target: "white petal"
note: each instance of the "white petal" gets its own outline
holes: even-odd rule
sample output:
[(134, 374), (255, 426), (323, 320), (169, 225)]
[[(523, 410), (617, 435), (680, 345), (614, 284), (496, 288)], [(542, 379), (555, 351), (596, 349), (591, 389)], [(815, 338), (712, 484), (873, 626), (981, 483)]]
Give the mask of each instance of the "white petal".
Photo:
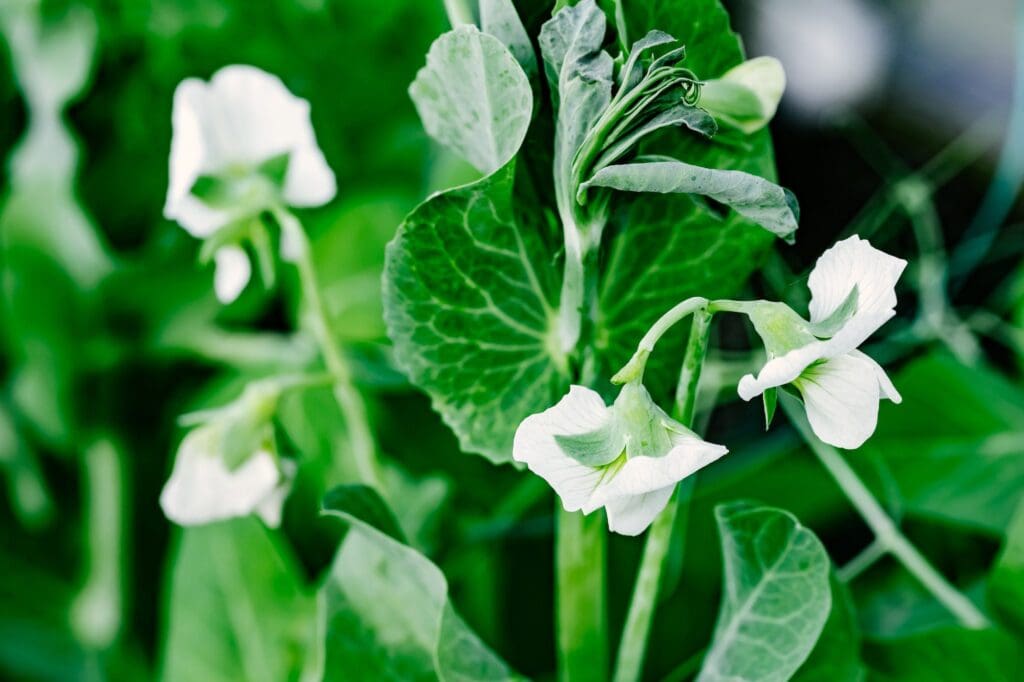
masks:
[(863, 444), (876, 429), (880, 391), (880, 386), (875, 363), (868, 358), (849, 354), (830, 359), (807, 370), (795, 384), (802, 394), (809, 421), (814, 432), (822, 441), (841, 448), (854, 449)]
[(297, 466), (292, 462), (286, 460), (281, 462), (280, 480), (278, 484), (257, 506), (254, 511), (270, 529), (280, 527), (284, 503), (291, 490)]
[(592, 495), (590, 503), (596, 507), (609, 504), (614, 500), (647, 494), (674, 484), (713, 462), (728, 452), (727, 447), (707, 442), (693, 434), (672, 434), (673, 448), (662, 457), (639, 456), (630, 458), (614, 475), (605, 477)]
[(160, 496), (160, 504), (166, 516), (178, 525), (197, 525), (234, 517), (247, 515), (257, 509), (266, 498), (274, 493), (280, 482), (280, 474), (274, 457), (266, 452), (256, 453), (233, 471), (227, 468), (217, 452), (219, 438), (217, 432), (207, 427), (199, 427), (187, 435), (181, 444), (173, 471)]
[(513, 445), (513, 459), (526, 464), (529, 469), (546, 480), (560, 497), (566, 511), (584, 510), (588, 514), (597, 507), (587, 502), (602, 478), (604, 469), (585, 466), (565, 454), (555, 440), (554, 435), (570, 435), (587, 433), (602, 427), (611, 417), (611, 412), (598, 393), (588, 388), (573, 385), (567, 394), (554, 406), (545, 411), (526, 418), (517, 429)]
[(879, 384), (880, 397), (888, 399), (897, 405), (902, 402), (902, 398), (885, 371), (878, 363), (861, 351), (854, 351), (850, 353), (853, 357), (864, 360), (870, 363), (873, 368)]
[(321, 206), (332, 200), (336, 193), (336, 179), (323, 154), (315, 145), (297, 149), (291, 155), (285, 180), (284, 199), (290, 206), (305, 207)]
[(214, 286), (215, 294), (220, 302), (226, 304), (233, 302), (238, 297), (250, 280), (251, 274), (251, 264), (248, 256), (243, 249), (237, 246), (225, 246), (218, 249), (215, 253), (215, 265)]
[(807, 345), (784, 354), (769, 361), (764, 365), (756, 377), (751, 374), (743, 376), (738, 384), (738, 393), (743, 400), (747, 401), (761, 394), (768, 389), (789, 383), (796, 379), (810, 365), (825, 356), (828, 348), (825, 342), (812, 342)]
[(231, 65), (221, 69), (211, 78), (202, 123), (203, 137), (207, 155), (223, 162), (257, 164), (286, 152), (316, 145), (310, 118), (308, 101), (292, 95), (278, 77), (254, 67), (245, 65)]
[(819, 322), (825, 320), (841, 306), (856, 285), (858, 291), (856, 315), (883, 315), (896, 307), (895, 285), (907, 264), (905, 260), (890, 255), (871, 246), (869, 242), (855, 235), (839, 242), (825, 252), (818, 260), (808, 279), (808, 286), (813, 296), (809, 307), (811, 322)]
[(609, 501), (606, 505), (609, 530), (616, 533), (629, 536), (636, 536), (646, 530), (657, 516), (665, 508), (676, 486), (670, 485), (663, 488), (647, 493), (635, 496), (624, 497)]

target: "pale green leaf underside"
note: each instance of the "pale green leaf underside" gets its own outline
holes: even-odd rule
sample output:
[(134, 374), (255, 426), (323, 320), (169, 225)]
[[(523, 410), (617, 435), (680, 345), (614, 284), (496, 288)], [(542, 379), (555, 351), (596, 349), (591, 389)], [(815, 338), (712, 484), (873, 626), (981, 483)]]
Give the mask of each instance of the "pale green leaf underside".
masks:
[(526, 30), (517, 12), (512, 0), (480, 0), (480, 23), (483, 31), (499, 39), (510, 51), (522, 67), (526, 74), (531, 77), (537, 73), (538, 66), (532, 43)]
[(263, 682), (296, 679), (315, 662), (315, 601), (302, 590), (301, 573), (290, 555), (256, 518), (250, 517), (183, 530), (173, 564), (170, 592), (169, 629), (165, 646), (161, 679), (167, 682), (202, 680), (210, 682), (245, 680)]
[(506, 164), (518, 150), (529, 126), (533, 104), (529, 80), (514, 56), (499, 39), (468, 26), (461, 26), (435, 39), (428, 53), (426, 66), (421, 69), (410, 88), (410, 93), (424, 126), (429, 134), (485, 174), (492, 173)]
[(565, 359), (560, 355), (554, 330), (555, 314), (550, 273), (557, 268), (535, 225), (525, 228), (517, 224), (511, 205), (513, 164), (476, 183), (432, 197), (409, 216), (387, 250), (385, 273), (385, 317), (398, 361), (414, 383), (429, 394), (434, 405), (459, 438), (463, 450), (479, 453), (498, 463), (510, 460), (514, 431), (524, 417), (550, 407), (568, 388)]
[(680, 193), (706, 196), (726, 205), (779, 237), (790, 240), (797, 229), (797, 217), (795, 199), (789, 191), (761, 177), (740, 171), (707, 168), (678, 161), (651, 161), (610, 166), (600, 170), (582, 186), (582, 190), (596, 186), (631, 192)]
[(721, 608), (712, 643), (703, 663), (698, 682), (719, 682), (745, 680), (764, 682), (786, 682), (808, 657), (820, 634), (830, 611), (829, 558), (819, 540), (790, 514), (781, 510), (734, 502), (715, 509), (722, 541), (725, 573)]
[[(467, 682), (471, 680), (496, 682), (519, 679), (466, 625), (451, 606), (448, 595), (448, 584), (441, 570), (425, 556), (374, 526), (375, 520), (361, 516), (367, 508), (381, 508), (385, 504), (378, 499), (368, 506), (364, 498), (377, 495), (365, 487), (362, 495), (328, 496), (333, 501), (326, 511), (347, 521), (351, 526), (335, 559), (321, 595), (326, 642), (323, 681), (369, 682), (378, 680)], [(354, 499), (362, 499), (355, 507), (345, 506)]]

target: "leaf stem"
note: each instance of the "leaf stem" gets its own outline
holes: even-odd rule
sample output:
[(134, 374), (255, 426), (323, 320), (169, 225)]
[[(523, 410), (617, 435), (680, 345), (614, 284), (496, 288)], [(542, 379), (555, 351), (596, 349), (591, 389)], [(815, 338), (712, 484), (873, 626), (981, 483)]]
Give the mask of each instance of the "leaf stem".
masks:
[[(680, 503), (689, 503), (673, 497), (664, 510), (657, 516), (648, 533), (632, 598), (619, 648), (614, 678), (614, 682), (631, 682), (642, 678), (643, 664), (666, 557), (670, 547)], [(689, 314), (696, 305), (681, 372), (675, 410), (675, 417), (686, 426), (692, 426), (701, 371), (707, 350), (712, 314), (703, 306), (705, 299), (688, 299), (668, 312), (655, 326), (678, 315)], [(665, 329), (675, 323), (665, 322)], [(681, 485), (675, 495), (682, 495)], [(687, 488), (687, 495), (692, 494), (692, 488)]]
[(606, 633), (607, 623), (605, 600), (605, 545), (604, 514), (598, 513), (586, 516), (578, 512), (566, 512), (558, 503), (556, 537), (556, 587), (557, 599), (556, 622), (558, 649), (558, 679), (562, 682), (601, 682), (607, 678), (608, 656)]
[(825, 467), (873, 532), (877, 542), (900, 561), (903, 565), (965, 628), (979, 629), (988, 626), (989, 621), (973, 603), (947, 581), (906, 537), (839, 452), (814, 436), (806, 417), (795, 399), (783, 393), (780, 398), (783, 409), (808, 445)]
[(466, 0), (444, 0), (444, 4), (447, 15), (452, 28), (467, 24), (474, 25), (475, 21), (472, 10)]
[(306, 233), (298, 219), (285, 208), (279, 206), (272, 208), (272, 213), (282, 229), (282, 239), (289, 243), (288, 255), (294, 262), (298, 270), (303, 296), (310, 312), (310, 323), (328, 371), (334, 379), (332, 390), (336, 401), (345, 420), (354, 462), (360, 479), (378, 490), (382, 490), (375, 442), (369, 423), (364, 399), (354, 384), (350, 366), (340, 351), (330, 330), (326, 308), (320, 293), (312, 257), (312, 250)]

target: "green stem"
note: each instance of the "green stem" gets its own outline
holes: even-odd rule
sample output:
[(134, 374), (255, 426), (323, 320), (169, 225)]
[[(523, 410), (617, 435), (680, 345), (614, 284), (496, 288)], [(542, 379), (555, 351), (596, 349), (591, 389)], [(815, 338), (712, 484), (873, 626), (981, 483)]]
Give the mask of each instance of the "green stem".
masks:
[(851, 560), (836, 571), (837, 577), (843, 582), (849, 583), (873, 565), (886, 554), (888, 550), (883, 543), (876, 539), (863, 550), (859, 553)]
[(556, 577), (557, 605), (556, 622), (559, 657), (558, 664), (559, 671), (558, 678), (561, 682), (601, 682), (607, 678), (608, 656), (606, 632), (607, 626), (605, 599), (605, 545), (604, 514), (597, 513), (586, 516), (578, 512), (566, 512), (558, 503), (556, 538)]
[(447, 15), (452, 28), (467, 24), (471, 25), (475, 24), (475, 21), (472, 10), (466, 0), (444, 0), (444, 4)]
[(832, 476), (875, 535), (876, 541), (897, 558), (910, 573), (965, 627), (979, 629), (988, 626), (989, 622), (973, 603), (947, 581), (903, 534), (895, 523), (838, 451), (815, 437), (801, 407), (795, 399), (783, 393), (780, 397), (780, 402), (787, 415), (808, 445)]
[(86, 524), (84, 579), (81, 587), (72, 604), (70, 614), (72, 627), (78, 639), (90, 649), (101, 650), (108, 648), (116, 640), (122, 624), (122, 563), (125, 556), (122, 545), (124, 537), (122, 454), (109, 439), (101, 438), (96, 441), (84, 452), (82, 461), (85, 486), (85, 516)]
[(375, 441), (369, 423), (365, 402), (353, 381), (351, 368), (339, 349), (330, 330), (327, 311), (320, 293), (312, 257), (312, 250), (307, 236), (298, 219), (283, 207), (276, 207), (271, 211), (282, 229), (282, 239), (287, 239), (291, 246), (289, 256), (293, 259), (298, 270), (303, 296), (310, 312), (310, 323), (328, 371), (334, 379), (333, 394), (344, 418), (356, 469), (361, 480), (382, 491)]
[[(672, 542), (673, 531), (682, 502), (686, 504), (692, 491), (692, 482), (687, 482), (687, 500), (673, 498), (655, 520), (648, 533), (633, 595), (619, 648), (614, 678), (615, 682), (631, 682), (642, 678), (643, 664), (666, 557)], [(669, 312), (655, 326), (678, 315), (675, 322), (682, 317), (681, 310), (694, 313), (689, 339), (682, 367), (675, 410), (677, 418), (687, 427), (692, 426), (701, 371), (707, 350), (712, 313), (700, 306), (707, 302), (702, 299), (690, 299)], [(676, 495), (683, 495), (683, 486), (679, 486)]]

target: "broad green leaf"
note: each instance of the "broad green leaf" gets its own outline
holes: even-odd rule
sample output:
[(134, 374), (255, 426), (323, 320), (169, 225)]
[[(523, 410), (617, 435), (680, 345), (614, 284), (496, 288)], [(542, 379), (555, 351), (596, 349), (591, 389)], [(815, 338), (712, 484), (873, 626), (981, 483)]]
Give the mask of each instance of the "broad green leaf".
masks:
[(794, 682), (860, 682), (866, 678), (866, 671), (860, 659), (860, 635), (852, 599), (846, 586), (832, 573), (830, 577), (830, 586), (832, 597), (831, 611), (820, 636), (810, 655), (793, 677)]
[(580, 187), (581, 194), (591, 187), (602, 187), (631, 192), (677, 193), (703, 195), (728, 206), (745, 217), (787, 241), (793, 241), (798, 219), (798, 208), (795, 197), (791, 192), (761, 177), (740, 171), (706, 168), (677, 161), (650, 161), (609, 166), (598, 171)]
[(725, 576), (721, 608), (712, 643), (697, 679), (701, 682), (747, 680), (786, 682), (808, 657), (826, 622), (831, 604), (829, 585), (830, 560), (820, 541), (788, 512), (739, 502), (716, 507), (716, 516), (722, 540)]
[(533, 106), (532, 93), (528, 78), (515, 58), (500, 40), (473, 27), (462, 25), (435, 40), (428, 53), (426, 66), (420, 70), (409, 90), (427, 132), (486, 175), (496, 171), (510, 161), (521, 145), (529, 126)]
[(864, 649), (864, 658), (872, 672), (871, 679), (880, 682), (1016, 682), (1024, 677), (1024, 649), (1020, 643), (999, 630), (970, 630), (954, 627), (946, 627), (906, 637), (884, 640), (868, 640)]
[(1024, 636), (1024, 502), (1021, 501), (1006, 533), (1006, 541), (992, 571), (987, 588), (987, 601), (990, 608), (1006, 626), (1014, 631), (1020, 636)]
[(441, 680), (459, 682), (519, 679), (474, 634), (451, 607), (445, 576), (429, 559), (376, 526), (382, 519), (379, 511), (387, 506), (370, 488), (350, 486), (345, 491), (330, 494), (325, 511), (343, 518), (351, 528), (338, 552), (321, 594), (326, 637), (324, 682), (372, 680)]
[(938, 353), (914, 361), (893, 378), (904, 400), (898, 407), (882, 401), (876, 434), (861, 448), (865, 460), (876, 464), (889, 484), (884, 492), (897, 495), (897, 502), (908, 512), (965, 524), (996, 534), (1003, 534), (1016, 510), (1024, 480), (1024, 393), (985, 366), (967, 367), (946, 354)]
[(432, 197), (408, 217), (387, 249), (384, 297), (386, 323), (395, 347), (396, 360), (415, 384), (429, 394), (435, 407), (455, 432), (464, 451), (481, 453), (496, 462), (509, 461), (514, 431), (523, 418), (551, 406), (568, 389), (567, 360), (560, 352), (555, 334), (554, 285), (551, 279), (553, 249), (543, 243), (541, 229), (519, 225), (511, 201), (513, 170), (511, 166), (474, 184)]
[(483, 32), (498, 38), (509, 50), (519, 63), (528, 77), (532, 78), (538, 71), (536, 56), (529, 36), (521, 20), (512, 0), (480, 0), (480, 21)]
[(314, 599), (303, 590), (297, 565), (285, 546), (253, 517), (182, 530), (173, 560), (168, 594), (168, 629), (162, 656), (162, 678), (165, 682), (203, 680), (207, 682), (249, 680), (253, 682), (295, 680), (315, 667), (316, 616)]

